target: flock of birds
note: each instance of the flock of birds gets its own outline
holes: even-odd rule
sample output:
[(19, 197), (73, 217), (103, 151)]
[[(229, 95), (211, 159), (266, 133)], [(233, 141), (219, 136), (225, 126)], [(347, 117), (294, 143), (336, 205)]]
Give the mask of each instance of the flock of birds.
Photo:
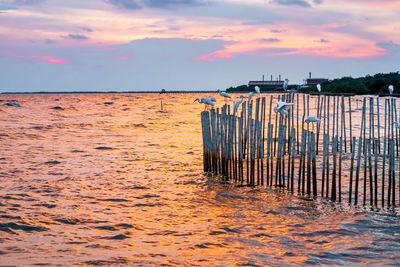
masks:
[[(275, 101), (277, 106), (273, 109), (276, 113), (280, 113), (281, 115), (286, 116), (293, 105), (293, 103), (288, 103), (281, 101)], [(214, 97), (210, 96), (211, 97), (197, 98), (194, 102), (198, 101), (199, 103), (203, 103), (207, 106), (214, 107), (216, 100)], [(307, 124), (311, 123), (314, 130), (314, 123), (320, 123), (321, 121), (317, 116), (311, 115), (304, 120)], [(239, 97), (241, 98), (234, 101), (234, 113), (235, 115), (240, 105), (244, 99), (243, 94)], [(253, 93), (260, 94), (260, 89), (257, 85), (255, 88), (255, 92), (250, 92), (248, 95), (248, 103), (255, 94)], [(233, 98), (229, 94), (223, 91), (218, 90), (219, 93), (225, 100)], [(390, 94), (393, 94), (394, 89), (393, 85), (389, 85), (388, 88)], [(316, 87), (318, 92), (321, 92), (321, 85), (317, 83)], [(288, 84), (288, 79), (285, 79), (284, 86), (285, 92)], [(394, 124), (396, 128), (400, 129), (400, 123), (395, 121)]]
[[(288, 115), (288, 113), (290, 109), (293, 105), (295, 103), (289, 103), (281, 101), (276, 101), (276, 107), (274, 107), (274, 111), (275, 113), (279, 113), (284, 116)], [(214, 107), (216, 100), (214, 97), (210, 96), (211, 97), (197, 98), (196, 98), (194, 102), (203, 103), (206, 107), (209, 106)], [(309, 117), (305, 119), (306, 124), (312, 123), (314, 129), (314, 123), (320, 123), (321, 121), (317, 116), (311, 115)], [(240, 99), (236, 99), (234, 102), (234, 113), (235, 115), (240, 105), (244, 100), (244, 96), (242, 95), (241, 94)], [(248, 95), (248, 101), (249, 103), (251, 99), (254, 95), (254, 93), (259, 94), (260, 94), (260, 89), (257, 85), (255, 88), (255, 92), (250, 92)], [(225, 101), (232, 98), (229, 94), (223, 91), (218, 90), (220, 96), (224, 97)], [(287, 83), (288, 81), (287, 78), (283, 87), (287, 87)], [(320, 85), (316, 87), (320, 90)]]

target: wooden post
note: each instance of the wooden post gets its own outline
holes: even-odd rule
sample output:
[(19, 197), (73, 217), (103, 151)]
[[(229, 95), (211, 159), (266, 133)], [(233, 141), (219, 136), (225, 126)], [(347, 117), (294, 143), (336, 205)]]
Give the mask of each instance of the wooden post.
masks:
[(299, 166), (298, 183), (298, 192), (304, 194), (304, 177), (302, 180), (302, 174), (304, 158), (305, 140), (305, 132), (303, 129), (301, 136), (301, 143), (300, 160)]
[(378, 126), (377, 124), (378, 130), (378, 149), (380, 155), (381, 153), (381, 146), (380, 135), (381, 137), (380, 132), (380, 110), (379, 97), (377, 97), (377, 122)]
[(373, 199), (373, 195), (374, 197), (373, 190), (373, 179), (372, 164), (371, 151), (372, 149), (371, 140), (367, 140), (368, 159), (369, 177), (369, 182), (370, 200), (370, 204), (372, 207), (374, 202)]
[(207, 172), (207, 167), (208, 169), (207, 162), (207, 155), (206, 138), (206, 120), (205, 118), (208, 114), (208, 112), (204, 111), (201, 114), (202, 133), (203, 141), (203, 168), (204, 172)]
[[(327, 133), (326, 136), (326, 143), (327, 141), (326, 148), (327, 153), (326, 166), (326, 198), (329, 198), (329, 180), (330, 162), (329, 148), (329, 144), (330, 138), (329, 133)], [(329, 129), (329, 126), (328, 127)]]
[(363, 153), (365, 153), (365, 148), (366, 132), (366, 123), (367, 125), (366, 118), (366, 99), (364, 96), (363, 103), (362, 122), (363, 122), (362, 124), (363, 128), (362, 126), (363, 138)]
[(350, 205), (352, 201), (352, 197), (353, 179), (353, 172), (354, 166), (355, 148), (356, 139), (354, 136), (351, 143), (351, 157), (350, 174), (349, 192), (349, 203)]
[(386, 160), (387, 154), (386, 156), (387, 146), (387, 119), (388, 121), (387, 114), (387, 104), (388, 102), (386, 98), (385, 100), (385, 104), (384, 123), (384, 136), (383, 151), (382, 176), (382, 191), (381, 195), (382, 197), (381, 201), (382, 203), (382, 208), (384, 207), (385, 203), (385, 196), (384, 198), (385, 192), (385, 178), (386, 180), (385, 171)]
[(371, 112), (370, 116), (371, 118), (371, 125), (372, 137), (371, 144), (373, 152), (374, 154), (375, 152), (375, 141), (374, 143), (375, 137), (375, 124), (374, 103), (374, 98), (372, 97), (370, 98)]
[(297, 112), (296, 116), (297, 122), (296, 126), (297, 140), (297, 153), (301, 152), (300, 151), (299, 146), (299, 140), (300, 142), (299, 135), (299, 95), (297, 92), (296, 97), (297, 95), (297, 100), (296, 104), (297, 108)]
[(270, 163), (269, 165), (271, 155), (270, 153), (271, 135), (271, 125), (269, 122), (267, 130), (267, 152), (266, 169), (266, 185), (269, 186), (270, 184)]
[(356, 173), (355, 190), (355, 197), (354, 204), (357, 205), (358, 203), (358, 196), (359, 180), (359, 176), (361, 161), (361, 154), (362, 140), (362, 136), (360, 135), (358, 142), (358, 149), (357, 162)]
[(374, 140), (375, 144), (375, 148), (376, 148), (374, 155), (374, 162), (375, 160), (374, 169), (374, 194), (375, 192), (374, 199), (374, 206), (377, 207), (378, 205), (378, 155), (377, 157), (379, 148), (378, 144), (378, 140)]
[(311, 133), (311, 139), (312, 143), (311, 147), (312, 149), (311, 153), (312, 159), (312, 176), (313, 192), (313, 196), (316, 197), (317, 195), (317, 183), (316, 164), (316, 138), (314, 133)]
[(326, 134), (324, 134), (323, 137), (323, 157), (322, 174), (321, 191), (321, 196), (324, 197), (324, 187), (325, 183), (326, 167)]
[[(344, 95), (342, 95), (342, 113), (341, 128), (344, 135), (344, 148), (346, 154), (347, 152), (347, 142), (346, 125), (346, 119), (345, 104)], [(351, 129), (350, 130), (351, 132)]]
[(366, 203), (366, 198), (367, 192), (366, 194), (367, 182), (367, 164), (368, 166), (367, 157), (367, 153), (368, 155), (367, 149), (367, 145), (368, 141), (366, 139), (364, 142), (364, 172), (363, 189), (363, 204), (365, 207)]
[[(272, 138), (270, 141), (270, 186), (274, 185), (273, 184), (273, 172), (274, 160), (273, 147)], [(274, 129), (274, 125), (272, 123), (271, 125), (271, 136), (273, 136)]]
[(335, 136), (335, 128), (336, 124), (335, 126), (336, 112), (336, 96), (333, 96), (333, 120), (332, 135), (333, 139)]
[(262, 124), (262, 138), (261, 157), (261, 185), (264, 185), (264, 156), (265, 150), (264, 152), (265, 144), (265, 129), (266, 103), (266, 99), (264, 96), (262, 99), (262, 120), (261, 118)]
[(337, 156), (338, 136), (336, 136), (332, 138), (332, 142), (333, 160), (333, 173), (332, 178), (331, 195), (331, 200), (336, 201), (336, 178), (337, 160)]
[[(318, 123), (317, 126), (317, 133), (316, 150), (316, 155), (318, 155), (319, 151), (319, 139), (320, 133), (321, 123)], [(325, 97), (323, 97), (322, 96), (320, 105), (318, 109), (319, 110), (318, 114), (318, 118), (321, 119), (322, 115), (323, 106), (325, 101)], [(324, 121), (325, 123), (325, 119), (324, 117)]]
[(354, 139), (353, 140), (352, 133), (352, 117), (351, 100), (351, 96), (349, 96), (349, 122), (349, 126), (350, 132), (349, 130), (350, 138), (350, 149), (352, 150), (353, 143), (352, 143)]
[(307, 195), (310, 196), (311, 196), (311, 163), (312, 159), (311, 152), (312, 154), (311, 147), (311, 132), (307, 130)]
[(326, 134), (330, 135), (329, 134), (330, 130), (330, 97), (328, 94), (327, 99), (328, 97), (327, 110), (327, 130)]
[[(339, 136), (339, 96), (337, 96), (336, 106), (337, 104), (336, 111), (336, 136)], [(338, 150), (338, 145), (337, 148)]]
[[(399, 150), (398, 133), (398, 128), (394, 126), (395, 136), (394, 135), (396, 146), (396, 157), (399, 157)], [(399, 123), (400, 123), (400, 122), (397, 117), (397, 107), (396, 109), (397, 103), (396, 105), (397, 100), (396, 98), (392, 100), (394, 101), (393, 106), (394, 111), (393, 118), (394, 118), (392, 123), (394, 124), (395, 121)]]
[(341, 180), (342, 172), (342, 162), (343, 144), (343, 140), (341, 136), (340, 140), (339, 149), (339, 165), (338, 182), (338, 201), (341, 202), (341, 192), (342, 184)]
[[(275, 157), (276, 153), (276, 143), (277, 139), (276, 141), (278, 126), (277, 128), (278, 122), (278, 117), (279, 113), (275, 113), (275, 124), (276, 128), (275, 126), (274, 142), (274, 154), (273, 154)], [(280, 96), (278, 96), (278, 101), (280, 101)]]
[(294, 127), (292, 129), (292, 140), (291, 147), (292, 145), (291, 152), (292, 159), (291, 170), (291, 191), (293, 194), (294, 190), (294, 174), (295, 158), (295, 149), (296, 151), (295, 142), (296, 142), (295, 137), (296, 131)]

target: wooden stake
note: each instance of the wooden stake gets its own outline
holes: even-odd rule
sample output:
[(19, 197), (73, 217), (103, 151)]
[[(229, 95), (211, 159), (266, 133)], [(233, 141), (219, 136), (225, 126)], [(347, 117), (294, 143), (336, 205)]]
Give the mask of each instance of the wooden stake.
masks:
[(351, 157), (350, 174), (349, 192), (349, 203), (350, 205), (352, 201), (352, 197), (353, 179), (353, 173), (354, 165), (355, 149), (355, 145), (356, 139), (354, 136), (351, 143), (351, 152), (352, 156)]
[(358, 203), (358, 196), (359, 180), (359, 176), (361, 161), (361, 156), (362, 140), (362, 136), (360, 135), (358, 142), (358, 148), (357, 161), (356, 174), (355, 189), (354, 204), (357, 205)]

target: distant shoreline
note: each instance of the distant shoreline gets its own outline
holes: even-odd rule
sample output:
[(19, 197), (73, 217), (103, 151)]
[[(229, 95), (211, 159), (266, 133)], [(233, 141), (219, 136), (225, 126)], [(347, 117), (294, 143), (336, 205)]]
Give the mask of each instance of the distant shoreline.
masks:
[[(156, 93), (160, 94), (162, 92), (158, 91), (70, 91), (50, 92), (38, 91), (36, 92), (4, 92), (0, 93), (1, 94), (111, 94), (132, 93), (136, 93), (134, 94), (141, 93)], [(215, 91), (167, 91), (164, 93), (213, 93), (217, 91)]]
[[(4, 92), (0, 93), (0, 95), (17, 94), (131, 94), (129, 93), (137, 94), (150, 93), (161, 94), (161, 92), (159, 91), (73, 91), (51, 92), (45, 92), (39, 91), (37, 92)], [(216, 91), (167, 91), (162, 93), (162, 94), (179, 93), (219, 93)], [(251, 91), (240, 91), (236, 92), (230, 92), (230, 94), (239, 94), (248, 93)], [(283, 91), (266, 91), (261, 93), (283, 93)]]

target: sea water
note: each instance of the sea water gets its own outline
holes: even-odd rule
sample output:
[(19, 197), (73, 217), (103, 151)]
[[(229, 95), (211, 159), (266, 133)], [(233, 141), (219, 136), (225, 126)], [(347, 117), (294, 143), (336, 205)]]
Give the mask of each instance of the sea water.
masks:
[[(0, 95), (0, 266), (30, 266), (41, 265), (64, 266), (82, 265), (231, 266), (300, 265), (400, 265), (400, 215), (387, 211), (375, 211), (319, 199), (311, 201), (278, 189), (261, 187), (238, 187), (217, 177), (210, 177), (203, 173), (200, 113), (205, 107), (193, 102), (195, 98), (209, 96), (204, 94), (20, 94), (16, 95)], [(5, 103), (19, 103), (22, 107), (6, 106)], [(215, 94), (219, 107), (225, 101)]]

